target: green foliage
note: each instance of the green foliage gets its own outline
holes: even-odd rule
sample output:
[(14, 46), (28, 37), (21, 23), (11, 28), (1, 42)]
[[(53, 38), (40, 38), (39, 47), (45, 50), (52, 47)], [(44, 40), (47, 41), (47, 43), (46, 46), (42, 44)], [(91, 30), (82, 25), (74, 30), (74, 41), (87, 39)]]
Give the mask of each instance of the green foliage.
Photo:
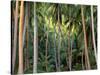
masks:
[[(84, 46), (84, 35), (82, 26), (81, 13), (80, 5), (61, 4), (53, 3), (43, 3), (37, 2), (36, 5), (36, 14), (37, 18), (38, 32), (38, 66), (37, 71), (38, 73), (49, 72), (56, 72), (57, 70), (56, 71), (55, 53), (58, 49), (58, 44), (60, 40), (58, 40), (59, 36), (59, 33), (61, 34), (61, 41), (60, 58), (60, 67), (61, 71), (68, 71), (68, 65), (70, 65), (66, 62), (68, 62), (68, 41), (70, 41), (70, 46), (70, 48), (72, 44), (72, 70), (82, 70), (82, 60), (81, 62), (82, 53), (85, 47)], [(30, 2), (30, 6), (29, 27), (28, 31), (29, 37), (28, 45), (29, 53), (29, 59), (30, 65), (28, 69), (26, 69), (24, 73), (32, 73), (33, 71), (33, 54), (34, 44), (33, 46), (34, 38), (34, 3), (32, 2)], [(89, 58), (91, 66), (91, 69), (96, 69), (97, 67), (95, 60), (93, 48), (92, 44), (91, 21), (90, 6), (84, 6), (84, 13), (85, 17), (86, 27), (87, 40), (88, 44)], [(98, 7), (94, 6), (94, 21), (95, 37), (97, 37), (97, 8)], [(47, 36), (46, 38), (47, 33), (48, 31), (48, 38), (47, 59), (47, 63), (44, 61), (46, 61), (45, 51), (46, 49), (46, 44)], [(59, 10), (60, 26), (61, 32), (59, 32), (58, 31), (58, 9), (61, 9)], [(18, 65), (18, 57), (16, 60), (16, 67), (15, 69), (17, 73)], [(48, 71), (46, 71), (46, 63), (47, 65), (47, 67)], [(13, 8), (15, 3), (16, 2), (13, 2)], [(18, 56), (18, 51), (17, 53), (17, 58)], [(70, 36), (69, 34), (70, 31)], [(97, 43), (97, 38), (96, 41)], [(55, 41), (55, 46), (54, 44)], [(70, 40), (69, 39), (70, 37)], [(25, 45), (26, 47), (26, 44)]]

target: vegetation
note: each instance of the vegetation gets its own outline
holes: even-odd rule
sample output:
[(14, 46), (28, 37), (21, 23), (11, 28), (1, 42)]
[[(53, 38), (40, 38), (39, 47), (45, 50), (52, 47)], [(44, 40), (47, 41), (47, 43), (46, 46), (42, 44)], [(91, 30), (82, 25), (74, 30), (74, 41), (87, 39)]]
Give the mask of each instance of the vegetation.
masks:
[(97, 6), (83, 5), (62, 4), (54, 3), (46, 3), (34, 2), (20, 1), (16, 0), (18, 1), (11, 1), (11, 39), (12, 41), (11, 46), (12, 60), (11, 64), (12, 68), (12, 72), (13, 74), (18, 73), (35, 73), (54, 72), (69, 71), (84, 70), (88, 70), (97, 69)]

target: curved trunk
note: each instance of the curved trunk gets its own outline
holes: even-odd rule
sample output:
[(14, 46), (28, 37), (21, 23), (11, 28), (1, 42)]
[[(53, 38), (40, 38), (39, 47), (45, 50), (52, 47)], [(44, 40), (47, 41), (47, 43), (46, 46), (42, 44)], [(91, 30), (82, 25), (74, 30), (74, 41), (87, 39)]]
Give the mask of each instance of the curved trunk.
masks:
[(15, 21), (14, 34), (14, 43), (12, 56), (12, 73), (14, 73), (15, 64), (16, 58), (16, 52), (17, 40), (17, 35), (18, 23), (18, 7), (19, 3), (18, 0), (16, 2), (16, 8), (15, 17)]
[(20, 15), (19, 28), (19, 68), (18, 73), (21, 74), (23, 73), (23, 25), (24, 13), (24, 1), (22, 0), (21, 2), (20, 11)]
[(89, 71), (90, 67), (90, 63), (89, 58), (87, 45), (86, 36), (86, 31), (85, 24), (84, 13), (84, 9), (82, 5), (81, 8), (81, 12), (82, 22), (84, 35), (84, 41), (85, 49), (85, 53), (86, 65), (86, 69), (88, 69)]
[(92, 38), (93, 42), (94, 52), (96, 61), (97, 63), (97, 55), (96, 48), (95, 39), (94, 28), (94, 24), (93, 11), (93, 6), (91, 6), (91, 14), (92, 26)]

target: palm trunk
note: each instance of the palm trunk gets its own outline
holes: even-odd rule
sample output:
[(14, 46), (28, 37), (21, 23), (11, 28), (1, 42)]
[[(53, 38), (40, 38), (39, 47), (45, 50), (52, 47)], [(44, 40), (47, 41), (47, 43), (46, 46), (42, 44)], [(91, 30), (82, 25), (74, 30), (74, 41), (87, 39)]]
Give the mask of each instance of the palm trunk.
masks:
[(88, 69), (89, 71), (90, 67), (90, 63), (89, 58), (87, 45), (86, 36), (86, 32), (85, 28), (86, 30), (85, 25), (84, 13), (84, 9), (82, 5), (81, 8), (81, 12), (82, 22), (84, 35), (84, 39), (85, 51), (86, 63), (87, 64), (86, 69)]
[(16, 58), (16, 52), (17, 40), (17, 35), (18, 23), (18, 2), (19, 4), (18, 0), (16, 2), (16, 7), (15, 18), (15, 22), (14, 35), (14, 43), (12, 56), (12, 73), (14, 73), (15, 64)]
[(25, 23), (23, 36), (23, 47), (24, 45), (25, 33), (26, 31), (26, 44), (25, 57), (25, 64), (26, 62), (25, 67), (25, 71), (28, 67), (29, 69), (29, 59), (27, 58), (29, 58), (28, 45), (28, 30), (29, 18), (28, 19), (29, 13), (28, 15), (29, 10), (28, 12), (29, 6), (27, 2), (26, 5), (26, 10)]
[(38, 32), (36, 31), (38, 31), (36, 19), (36, 3), (34, 1), (34, 55), (33, 68), (34, 68), (33, 71), (35, 73), (37, 73), (37, 69), (38, 57)]
[(54, 47), (55, 59), (55, 64), (56, 68), (55, 66), (57, 72), (57, 64), (58, 66), (57, 61), (57, 57), (56, 44), (56, 25), (55, 23), (54, 29), (55, 33), (54, 31)]
[(22, 0), (21, 3), (20, 12), (20, 16), (19, 29), (19, 69), (18, 73), (21, 74), (23, 73), (23, 25), (24, 13), (24, 1)]
[(68, 63), (69, 69), (71, 72), (71, 54), (70, 41), (70, 26), (69, 26), (68, 39)]
[(46, 34), (47, 39), (46, 40), (46, 48), (45, 57), (46, 61), (45, 59), (46, 65), (46, 72), (48, 72), (48, 66), (47, 68), (48, 61), (48, 57), (47, 59), (48, 55), (48, 36), (49, 28), (50, 20), (49, 18), (49, 22)]
[(97, 63), (97, 55), (96, 48), (95, 39), (94, 28), (94, 24), (93, 11), (93, 6), (91, 6), (91, 14), (92, 26), (92, 38), (93, 42), (94, 52), (96, 61)]
[(47, 36), (46, 43), (46, 47), (45, 56), (45, 60), (46, 64), (45, 62), (46, 70), (47, 73), (48, 71), (47, 66), (48, 62), (48, 58), (47, 60), (48, 52), (47, 54), (48, 50), (47, 51), (48, 47), (48, 32), (47, 34), (46, 38)]
[(27, 61), (27, 68), (29, 68), (29, 50), (28, 45), (29, 35), (28, 31), (29, 27), (28, 29), (29, 21), (29, 12), (30, 14), (29, 7), (29, 3), (27, 4), (28, 8), (27, 13), (28, 14), (27, 18), (28, 22), (27, 21), (27, 25), (26, 29), (27, 27), (26, 36), (27, 40), (26, 38), (27, 42), (27, 51), (26, 49), (27, 54), (26, 59), (27, 57), (26, 63)]
[(66, 46), (66, 52), (65, 50), (66, 54), (66, 69), (67, 71), (69, 67), (68, 64), (68, 50), (67, 52), (68, 48)]
[(58, 47), (58, 53), (57, 51), (58, 57), (58, 71), (60, 71), (60, 52), (61, 44), (61, 40), (60, 27), (60, 19), (59, 15), (60, 17), (59, 8), (59, 4), (58, 6), (58, 42), (59, 40)]
[(71, 43), (70, 52), (70, 65), (69, 63), (70, 67), (70, 72), (72, 69), (72, 40), (69, 42)]
[(83, 50), (82, 53), (82, 59), (81, 57), (82, 63), (82, 70), (84, 70), (84, 62), (83, 58), (84, 60), (83, 55)]
[[(23, 32), (23, 43), (22, 47), (23, 45), (23, 50), (24, 54), (23, 55), (25, 54), (26, 57), (26, 50), (25, 48), (24, 50), (24, 46), (26, 37), (25, 38), (26, 30), (26, 26), (27, 20), (26, 19), (27, 15), (25, 10), (25, 13), (24, 18), (25, 16), (24, 21), (22, 29), (23, 28), (22, 32), (23, 30), (22, 34)], [(25, 70), (26, 66), (25, 67), (26, 63), (27, 62), (22, 63), (24, 64), (23, 70)], [(24, 58), (22, 59), (26, 61), (26, 58), (27, 57)]]

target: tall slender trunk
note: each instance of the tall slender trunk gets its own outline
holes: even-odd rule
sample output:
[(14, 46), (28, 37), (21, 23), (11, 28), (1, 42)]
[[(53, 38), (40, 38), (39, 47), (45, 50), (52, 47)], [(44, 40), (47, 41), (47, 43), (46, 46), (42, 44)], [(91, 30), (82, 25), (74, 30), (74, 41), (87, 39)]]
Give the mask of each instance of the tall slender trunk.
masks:
[(48, 32), (47, 34), (46, 45), (46, 49), (45, 56), (46, 68), (46, 72), (48, 72), (48, 66), (47, 68), (48, 61), (48, 57), (47, 59), (48, 53), (47, 54), (48, 50), (47, 52), (48, 46)]
[(90, 63), (89, 58), (87, 45), (86, 36), (86, 31), (85, 24), (84, 13), (84, 9), (82, 5), (81, 6), (81, 12), (82, 22), (84, 35), (84, 42), (85, 48), (85, 52), (86, 64), (87, 64), (86, 69), (88, 69), (89, 71), (90, 67)]
[(57, 51), (58, 57), (58, 68), (57, 68), (59, 72), (60, 70), (60, 53), (61, 43), (61, 39), (60, 26), (60, 15), (59, 8), (59, 4), (58, 7), (58, 42), (59, 40), (58, 47), (58, 53)]
[(48, 32), (46, 35), (47, 39), (46, 40), (46, 45), (45, 56), (45, 60), (46, 64), (45, 62), (46, 69), (46, 72), (48, 72), (47, 66), (48, 62), (47, 55), (48, 57)]
[(70, 65), (69, 63), (70, 67), (70, 72), (72, 69), (72, 40), (70, 40), (71, 45), (70, 48)]
[(16, 6), (15, 19), (14, 18), (15, 22), (14, 33), (14, 44), (13, 49), (12, 53), (13, 51), (12, 56), (12, 73), (14, 73), (15, 64), (16, 58), (16, 52), (17, 40), (17, 35), (18, 23), (18, 4), (19, 4), (18, 0), (16, 2)]
[(28, 28), (29, 24), (29, 19), (30, 9), (29, 11), (30, 7), (28, 6), (30, 6), (28, 2), (27, 7), (28, 7), (27, 12), (28, 16), (27, 17), (27, 22), (28, 20), (27, 24), (26, 28), (27, 28), (26, 34), (26, 38), (27, 42), (26, 41), (27, 45), (26, 48), (27, 46), (26, 54), (27, 52), (26, 59), (27, 57), (26, 63), (27, 61), (27, 68), (29, 68), (29, 50), (28, 46), (29, 42), (28, 44), (29, 37), (29, 33), (28, 32), (29, 26)]
[(83, 61), (84, 58), (83, 57), (84, 53), (83, 55), (84, 52), (82, 50), (82, 56), (81, 60), (82, 64), (82, 70), (84, 70), (84, 59)]
[(46, 72), (48, 72), (48, 65), (47, 67), (48, 63), (48, 57), (47, 59), (48, 55), (48, 35), (49, 29), (50, 19), (48, 17), (49, 21), (48, 26), (46, 34), (46, 39), (47, 37), (46, 42), (46, 47), (45, 56), (46, 68)]
[(27, 15), (25, 15), (25, 22), (23, 26), (23, 49), (24, 47), (25, 41), (26, 37), (25, 39), (26, 28), (27, 18), (26, 20)]
[[(29, 59), (28, 53), (29, 55), (28, 48), (28, 30), (29, 18), (28, 19), (29, 15), (29, 10), (28, 12), (29, 6), (27, 2), (26, 5), (26, 10), (25, 15), (26, 13), (25, 17), (25, 21), (23, 34), (23, 45), (24, 47), (24, 43), (25, 39), (26, 39), (26, 45), (25, 56), (25, 71), (28, 67), (29, 69), (29, 61), (28, 57)], [(25, 37), (25, 32), (26, 34), (26, 38)]]
[(57, 56), (56, 43), (56, 25), (55, 23), (54, 30), (54, 47), (55, 59), (55, 64), (56, 68), (55, 66), (56, 70), (57, 72), (57, 64), (58, 66), (57, 61)]
[[(22, 34), (23, 32), (22, 36), (23, 34), (22, 38), (24, 38), (22, 40), (23, 44), (22, 42), (23, 46), (22, 44), (23, 49), (23, 53), (25, 54), (22, 55), (25, 55), (23, 59), (24, 63), (23, 61), (23, 72), (26, 68), (25, 64), (26, 66), (26, 61), (25, 63), (26, 59), (26, 56), (25, 58), (26, 54), (26, 48), (24, 47), (25, 43), (26, 36), (25, 38), (26, 34), (26, 26), (27, 20), (26, 19), (27, 15), (25, 10), (25, 12), (24, 18), (23, 21), (24, 19), (22, 30), (23, 31)], [(25, 9), (26, 11), (26, 8)]]
[(93, 6), (91, 6), (91, 14), (92, 26), (92, 37), (94, 50), (94, 53), (96, 61), (97, 63), (97, 55), (96, 48), (95, 39), (94, 28), (94, 24), (93, 11)]
[(70, 26), (69, 24), (69, 28), (68, 37), (68, 63), (69, 69), (71, 72), (71, 50), (70, 46), (71, 48), (70, 43)]
[(68, 48), (66, 46), (66, 52), (65, 50), (66, 54), (66, 69), (67, 71), (69, 67), (68, 64), (68, 50), (67, 52)]
[(36, 3), (34, 1), (34, 55), (33, 68), (34, 68), (33, 71), (35, 73), (37, 73), (37, 69), (38, 57), (38, 30), (36, 18)]
[(21, 74), (23, 73), (23, 25), (24, 13), (24, 1), (23, 0), (21, 1), (20, 12), (20, 16), (19, 29), (19, 68), (18, 73)]

